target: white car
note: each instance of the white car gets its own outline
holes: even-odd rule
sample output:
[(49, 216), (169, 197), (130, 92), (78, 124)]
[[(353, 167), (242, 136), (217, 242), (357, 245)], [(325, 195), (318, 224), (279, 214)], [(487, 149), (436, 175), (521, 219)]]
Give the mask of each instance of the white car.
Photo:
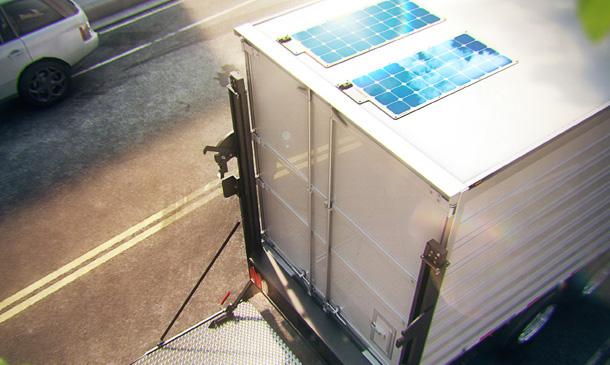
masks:
[(94, 50), (98, 44), (98, 35), (93, 31), (85, 14), (79, 6), (70, 0), (0, 0), (0, 101), (18, 95), (30, 104), (37, 106), (49, 106), (62, 100), (69, 94), (71, 83), (71, 67)]

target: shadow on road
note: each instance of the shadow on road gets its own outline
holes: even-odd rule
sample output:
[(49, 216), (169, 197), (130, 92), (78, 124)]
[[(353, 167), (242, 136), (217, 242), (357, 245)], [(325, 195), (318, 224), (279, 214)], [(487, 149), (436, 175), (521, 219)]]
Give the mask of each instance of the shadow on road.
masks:
[(77, 66), (74, 71), (83, 70), (143, 44), (152, 43), (146, 48), (73, 78), (73, 91), (71, 97), (59, 104), (47, 109), (33, 108), (16, 98), (0, 105), (0, 220), (24, 203), (53, 193), (56, 187), (131, 151), (146, 148), (146, 143), (180, 126), (211, 114), (210, 109), (225, 109), (226, 92), (217, 79), (226, 72), (210, 44), (213, 38), (206, 35), (205, 28), (197, 27), (165, 39), (165, 35), (195, 21), (189, 9), (176, 5), (170, 10), (108, 33), (100, 34), (100, 47)]

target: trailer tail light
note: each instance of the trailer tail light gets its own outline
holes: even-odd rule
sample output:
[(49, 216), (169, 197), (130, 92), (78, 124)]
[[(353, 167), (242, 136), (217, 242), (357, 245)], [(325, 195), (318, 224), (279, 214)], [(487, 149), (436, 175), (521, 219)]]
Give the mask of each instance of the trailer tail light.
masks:
[(81, 35), (83, 41), (86, 41), (92, 38), (92, 30), (88, 22), (85, 24), (80, 26), (79, 28)]

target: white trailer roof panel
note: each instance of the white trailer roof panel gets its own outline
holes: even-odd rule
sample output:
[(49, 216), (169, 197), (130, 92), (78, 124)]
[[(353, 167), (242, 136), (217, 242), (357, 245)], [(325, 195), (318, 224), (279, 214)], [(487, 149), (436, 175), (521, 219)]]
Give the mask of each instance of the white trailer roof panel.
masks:
[[(255, 24), (247, 24), (236, 29), (238, 33), (343, 114), (448, 196), (454, 195), (577, 124), (610, 104), (610, 41), (594, 44), (586, 38), (577, 19), (577, 12), (573, 1), (477, 0), (451, 1), (419, 0), (412, 2), (399, 0), (377, 1), (329, 1), (316, 2)], [(427, 77), (441, 76), (455, 87), (445, 91), (439, 86), (422, 93), (407, 75), (397, 76), (402, 71), (416, 71), (409, 60), (430, 61), (416, 58), (422, 52), (431, 53), (454, 68), (447, 70), (436, 67)], [(361, 77), (394, 66), (393, 79), (374, 80), (376, 87), (384, 87), (385, 98), (367, 92)], [(473, 60), (473, 56), (486, 58), (498, 67), (480, 67)], [(442, 59), (443, 54), (450, 51), (458, 55), (458, 60)], [(456, 45), (451, 50), (451, 44), (461, 39), (478, 43)], [(405, 86), (417, 92), (424, 101), (412, 96)], [(353, 87), (342, 91), (338, 86), (351, 82)], [(466, 46), (466, 53), (460, 54), (458, 48)], [(427, 74), (418, 75), (420, 82)], [(461, 68), (452, 62), (461, 62)], [(411, 23), (418, 20), (426, 24)]]

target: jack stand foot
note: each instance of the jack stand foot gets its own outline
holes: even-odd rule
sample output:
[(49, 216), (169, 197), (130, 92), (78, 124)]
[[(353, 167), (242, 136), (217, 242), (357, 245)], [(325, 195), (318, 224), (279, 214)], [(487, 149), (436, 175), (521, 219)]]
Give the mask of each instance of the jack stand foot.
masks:
[(208, 327), (209, 328), (217, 328), (226, 321), (231, 320), (235, 318), (233, 312), (237, 307), (237, 306), (243, 299), (253, 283), (250, 279), (248, 281), (239, 295), (233, 303), (229, 304), (223, 313), (217, 318), (212, 321)]

